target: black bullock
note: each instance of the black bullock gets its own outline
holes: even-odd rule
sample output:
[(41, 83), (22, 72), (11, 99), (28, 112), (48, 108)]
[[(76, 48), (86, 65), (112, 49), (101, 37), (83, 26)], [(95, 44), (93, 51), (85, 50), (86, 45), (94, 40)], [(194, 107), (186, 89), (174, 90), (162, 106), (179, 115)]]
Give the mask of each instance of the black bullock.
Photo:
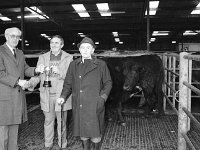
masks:
[(123, 103), (129, 99), (131, 94), (136, 92), (136, 86), (142, 88), (146, 102), (145, 109), (145, 116), (148, 116), (150, 112), (157, 102), (158, 109), (160, 115), (162, 112), (162, 101), (163, 99), (162, 86), (164, 78), (164, 71), (162, 62), (158, 55), (143, 55), (142, 56), (138, 56), (122, 58), (103, 58), (107, 63), (108, 67), (110, 70), (111, 75), (113, 82), (113, 87), (110, 94), (109, 99), (107, 103), (109, 103), (114, 107), (115, 107), (117, 111), (118, 119), (123, 126), (125, 122), (122, 115), (122, 103)]
[(123, 88), (124, 90), (129, 91), (130, 91), (137, 86), (141, 87), (143, 91), (146, 102), (145, 113), (146, 116), (148, 116), (150, 112), (154, 107), (157, 102), (158, 111), (159, 111), (158, 115), (162, 114), (163, 112), (162, 106), (163, 98), (163, 94), (162, 87), (164, 80), (164, 70), (163, 66), (162, 61), (159, 56), (155, 55), (144, 55), (142, 56), (127, 58), (127, 59), (123, 64), (123, 74), (125, 77)]

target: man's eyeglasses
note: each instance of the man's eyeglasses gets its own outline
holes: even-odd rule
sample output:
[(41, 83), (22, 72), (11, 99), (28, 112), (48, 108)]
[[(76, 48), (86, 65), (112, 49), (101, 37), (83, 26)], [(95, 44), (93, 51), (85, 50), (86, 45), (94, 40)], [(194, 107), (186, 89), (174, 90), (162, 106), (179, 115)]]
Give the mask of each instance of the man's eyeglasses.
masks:
[(9, 35), (12, 39), (17, 38), (15, 39), (20, 39), (22, 37), (19, 35), (15, 35), (11, 34), (11, 36), (9, 33)]

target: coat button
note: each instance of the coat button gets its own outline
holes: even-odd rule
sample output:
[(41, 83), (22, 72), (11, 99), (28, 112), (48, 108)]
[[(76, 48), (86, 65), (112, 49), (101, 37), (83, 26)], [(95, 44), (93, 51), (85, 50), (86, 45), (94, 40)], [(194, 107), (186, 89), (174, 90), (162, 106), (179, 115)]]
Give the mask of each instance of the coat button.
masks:
[(80, 90), (81, 93), (84, 91)]
[(81, 76), (78, 77), (81, 78)]
[(20, 89), (18, 89), (18, 92), (20, 92)]
[(79, 106), (82, 107), (82, 105)]

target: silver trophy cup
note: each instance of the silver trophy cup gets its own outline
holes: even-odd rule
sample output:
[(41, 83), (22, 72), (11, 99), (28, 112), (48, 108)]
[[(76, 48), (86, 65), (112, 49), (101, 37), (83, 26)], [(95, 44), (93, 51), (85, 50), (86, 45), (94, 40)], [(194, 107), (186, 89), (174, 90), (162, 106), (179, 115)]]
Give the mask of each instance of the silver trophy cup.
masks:
[(44, 84), (43, 82), (43, 87), (51, 87), (52, 85), (51, 86), (51, 81), (49, 79), (50, 74), (51, 70), (49, 67), (45, 67), (44, 71), (45, 77)]

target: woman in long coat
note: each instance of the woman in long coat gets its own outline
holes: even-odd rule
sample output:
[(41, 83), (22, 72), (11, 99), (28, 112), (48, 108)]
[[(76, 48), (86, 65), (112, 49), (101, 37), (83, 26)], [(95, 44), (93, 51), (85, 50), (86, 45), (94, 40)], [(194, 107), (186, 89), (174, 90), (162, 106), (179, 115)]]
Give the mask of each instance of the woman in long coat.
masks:
[(99, 148), (99, 142), (101, 141), (101, 137), (103, 133), (104, 117), (105, 108), (104, 105), (105, 101), (106, 101), (112, 87), (112, 83), (109, 71), (105, 62), (92, 56), (95, 46), (93, 42), (90, 38), (85, 37), (78, 45), (80, 53), (82, 57), (75, 60), (70, 64), (65, 80), (62, 91), (61, 96), (57, 101), (61, 105), (67, 97), (72, 93), (72, 101), (73, 123), (73, 136), (80, 136), (82, 141), (83, 147), (86, 150), (90, 149), (90, 138), (96, 150), (100, 149)]

